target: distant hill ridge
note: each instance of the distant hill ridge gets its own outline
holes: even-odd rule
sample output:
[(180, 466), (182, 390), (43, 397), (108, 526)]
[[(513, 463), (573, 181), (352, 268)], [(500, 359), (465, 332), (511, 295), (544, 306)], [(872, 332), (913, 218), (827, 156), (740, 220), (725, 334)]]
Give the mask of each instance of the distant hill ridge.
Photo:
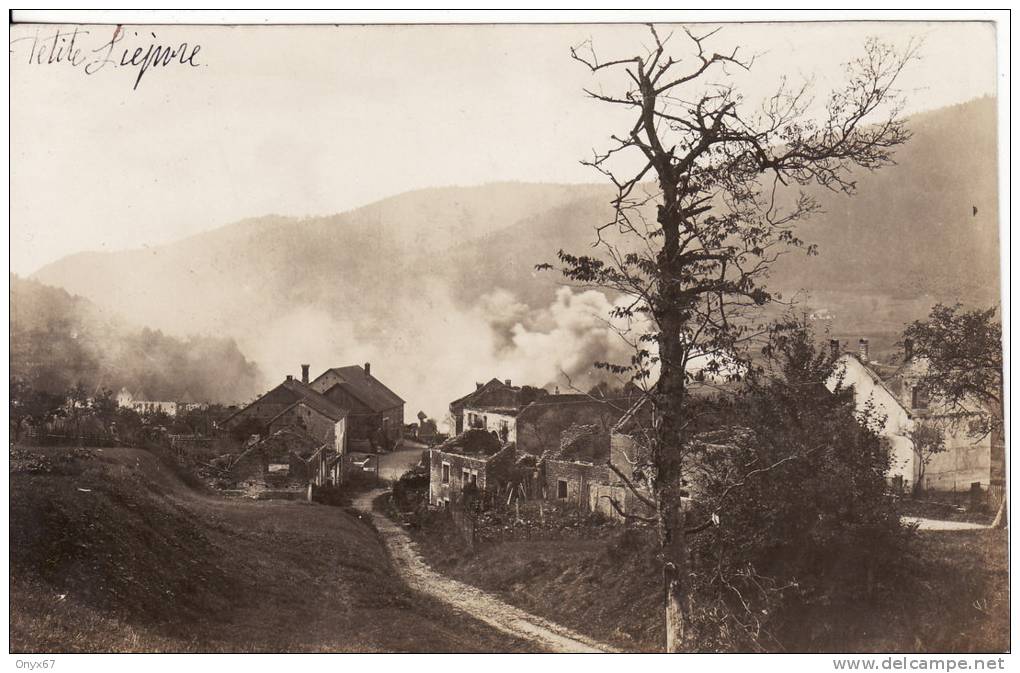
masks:
[(106, 388), (116, 392), (123, 388), (149, 399), (165, 401), (230, 403), (246, 399), (257, 391), (261, 384), (258, 367), (243, 356), (232, 339), (203, 336), (177, 337), (146, 329), (134, 329), (118, 317), (83, 298), (72, 295), (63, 290), (12, 275), (10, 292), (11, 374), (28, 382), (34, 387), (52, 392), (62, 392), (80, 382), (93, 391)]
[[(547, 306), (561, 280), (553, 272), (535, 273), (534, 264), (554, 260), (557, 249), (589, 251), (595, 225), (608, 219), (612, 187), (606, 184), (574, 185), (500, 183), (468, 187), (448, 187), (407, 192), (342, 214), (304, 218), (269, 216), (238, 222), (170, 244), (139, 250), (72, 255), (40, 269), (33, 278), (70, 290), (131, 321), (177, 334), (211, 333), (236, 337), (246, 353), (259, 357), (255, 344), (274, 338), (292, 341), (296, 359), (303, 336), (327, 338), (338, 344), (402, 338), (394, 331), (442, 331), (444, 317), (456, 310), (471, 310), (481, 295), (502, 288), (530, 307)], [(999, 278), (995, 100), (987, 98), (918, 115), (908, 121), (914, 137), (896, 152), (897, 165), (856, 175), (858, 194), (852, 198), (812, 188), (825, 210), (799, 228), (800, 237), (819, 246), (819, 257), (789, 254), (775, 268), (769, 285), (788, 296), (800, 290), (810, 291), (809, 305), (834, 315), (835, 328), (849, 333), (893, 330), (920, 316), (937, 300), (988, 304), (998, 300)], [(288, 324), (283, 339), (272, 321)]]

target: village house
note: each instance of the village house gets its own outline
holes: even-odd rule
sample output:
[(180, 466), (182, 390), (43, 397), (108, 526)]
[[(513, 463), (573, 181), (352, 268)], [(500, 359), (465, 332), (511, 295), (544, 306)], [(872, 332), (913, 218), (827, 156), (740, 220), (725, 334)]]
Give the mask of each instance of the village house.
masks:
[[(393, 449), (404, 434), (404, 400), (373, 376), (370, 363), (365, 362), (364, 367), (355, 365), (328, 369), (308, 384), (311, 389), (347, 412), (349, 441), (353, 450), (379, 452)], [(307, 383), (307, 365), (303, 365), (303, 380)]]
[(615, 514), (609, 502), (610, 498), (621, 504), (626, 496), (609, 485), (619, 480), (614, 479), (608, 464), (610, 457), (610, 437), (607, 429), (594, 425), (573, 425), (563, 431), (559, 444), (543, 452), (538, 465), (543, 479), (543, 494), (545, 499), (572, 503), (590, 511), (602, 511), (610, 515)]
[(161, 412), (169, 416), (176, 416), (179, 410), (184, 412), (185, 408), (184, 405), (173, 401), (160, 401), (143, 399), (144, 395), (135, 395), (131, 393), (126, 389), (122, 389), (115, 397), (119, 408), (128, 408), (140, 414), (148, 414)]
[(528, 496), (568, 501), (615, 516), (605, 495), (611, 495), (616, 502), (626, 504), (629, 500), (623, 490), (615, 490), (619, 480), (611, 476), (607, 464), (610, 454), (610, 430), (630, 405), (630, 399), (604, 399), (582, 394), (551, 394), (543, 389), (512, 386), (510, 381), (492, 380), (486, 384), (478, 384), (475, 392), (452, 402), (449, 408), (462, 431), (456, 436), (431, 452), (430, 504), (445, 505), (469, 484), (483, 490), (505, 484), (512, 479)]
[(283, 382), (222, 421), (220, 426), (228, 430), (240, 430), (250, 435), (254, 434), (266, 436), (287, 427), (300, 428), (321, 443), (330, 445), (335, 452), (346, 453), (348, 443), (347, 430), (348, 411), (314, 390), (305, 382), (296, 380), (289, 374)]
[(447, 507), (461, 497), (468, 486), (482, 491), (499, 489), (510, 481), (517, 458), (515, 445), (511, 443), (502, 444), (490, 433), (480, 430), (468, 430), (429, 451), (430, 477), (429, 502), (432, 506)]
[(469, 405), (464, 408), (463, 417), (463, 428), (477, 430), (483, 430), (495, 434), (503, 443), (516, 441), (516, 418), (519, 410), (515, 407), (498, 407)]
[[(494, 423), (491, 427), (486, 427), (488, 423), (486, 410), (518, 410), (538, 397), (548, 394), (546, 390), (525, 386), (513, 386), (510, 378), (503, 381), (494, 378), (486, 383), (477, 383), (474, 391), (450, 403), (449, 407), (453, 434), (458, 435), (471, 427), (478, 429), (498, 430), (498, 423)], [(502, 416), (509, 416), (507, 412)]]
[[(1005, 473), (1004, 442), (1000, 431), (977, 437), (971, 430), (973, 423), (992, 412), (977, 403), (965, 404), (963, 409), (951, 409), (938, 400), (930, 399), (917, 384), (927, 367), (925, 360), (913, 356), (909, 342), (905, 346), (905, 356), (900, 363), (884, 364), (870, 360), (869, 340), (861, 338), (856, 352), (840, 353), (837, 362), (837, 371), (827, 384), (831, 390), (839, 383), (845, 386), (853, 386), (857, 406), (862, 409), (870, 403), (878, 414), (886, 417), (878, 433), (889, 442), (893, 461), (888, 476), (891, 482), (901, 488), (913, 488), (922, 470), (909, 434), (921, 423), (936, 425), (944, 433), (945, 451), (933, 456), (924, 469), (924, 478), (921, 487), (925, 490), (958, 492), (979, 490), (987, 493), (993, 507), (1001, 498)], [(829, 343), (835, 355), (840, 349), (840, 343), (835, 340)]]
[[(828, 390), (835, 390), (837, 386), (847, 387), (853, 386), (856, 407), (862, 410), (870, 405), (876, 415), (884, 419), (878, 430), (879, 435), (888, 442), (891, 462), (887, 477), (891, 484), (903, 489), (913, 488), (916, 468), (913, 444), (909, 437), (913, 422), (909, 409), (905, 407), (869, 364), (867, 342), (862, 340), (860, 353), (843, 353), (838, 355), (835, 372), (826, 383)], [(839, 341), (829, 343), (834, 355), (839, 354)]]

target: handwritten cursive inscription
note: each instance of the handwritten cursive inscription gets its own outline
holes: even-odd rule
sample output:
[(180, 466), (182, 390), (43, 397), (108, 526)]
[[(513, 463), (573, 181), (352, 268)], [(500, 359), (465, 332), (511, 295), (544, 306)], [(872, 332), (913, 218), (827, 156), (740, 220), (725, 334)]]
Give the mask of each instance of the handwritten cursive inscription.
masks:
[(133, 31), (130, 39), (122, 26), (117, 26), (110, 38), (96, 46), (97, 40), (91, 36), (91, 31), (76, 27), (69, 29), (56, 28), (38, 29), (34, 35), (10, 40), (11, 54), (16, 54), (15, 44), (27, 53), (27, 64), (39, 66), (67, 66), (80, 69), (86, 75), (93, 75), (109, 66), (113, 68), (128, 67), (137, 69), (133, 90), (137, 89), (144, 75), (151, 69), (178, 67), (199, 67), (198, 57), (202, 45), (183, 42), (167, 45), (159, 44), (155, 32), (149, 32), (153, 41), (138, 40), (139, 34)]

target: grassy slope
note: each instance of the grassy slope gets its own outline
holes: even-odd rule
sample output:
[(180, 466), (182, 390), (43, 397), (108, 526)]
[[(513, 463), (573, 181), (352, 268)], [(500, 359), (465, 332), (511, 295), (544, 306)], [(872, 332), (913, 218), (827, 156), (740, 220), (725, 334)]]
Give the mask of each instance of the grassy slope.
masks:
[(91, 457), (70, 458), (66, 449), (32, 449), (47, 456), (39, 472), (40, 459), (11, 460), (11, 650), (20, 651), (516, 651), (526, 646), (409, 592), (393, 574), (374, 531), (355, 516), (336, 508), (293, 502), (228, 501), (190, 491), (170, 470), (145, 451), (109, 448)]
[[(880, 590), (874, 601), (801, 613), (787, 627), (786, 646), (789, 651), (916, 652), (1001, 652), (1009, 649), (1008, 557), (1006, 531), (919, 532), (910, 557), (903, 559), (901, 573)], [(451, 552), (455, 540), (419, 532), (418, 539), (423, 552), (432, 565), (460, 580), (496, 593), (511, 603), (630, 651), (657, 651), (662, 639), (660, 577), (651, 549), (632, 538), (609, 540), (515, 541), (484, 547), (474, 554)]]
[(508, 602), (628, 651), (655, 652), (662, 639), (662, 628), (658, 616), (661, 606), (659, 572), (650, 561), (651, 555), (606, 552), (606, 541), (566, 540), (509, 542), (484, 550), (476, 556), (455, 564), (447, 564), (443, 570), (456, 578), (494, 592)]

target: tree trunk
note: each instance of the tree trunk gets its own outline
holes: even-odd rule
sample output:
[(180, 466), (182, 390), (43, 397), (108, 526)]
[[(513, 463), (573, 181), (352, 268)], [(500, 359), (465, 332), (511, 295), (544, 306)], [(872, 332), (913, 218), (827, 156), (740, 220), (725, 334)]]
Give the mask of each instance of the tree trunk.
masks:
[(679, 653), (685, 650), (685, 641), (689, 612), (689, 599), (686, 578), (687, 550), (684, 517), (679, 502), (671, 503), (668, 495), (660, 500), (660, 521), (664, 522), (662, 554), (663, 560), (665, 648), (667, 653)]
[(924, 490), (923, 485), (925, 473), (924, 462), (919, 462), (919, 467), (917, 477), (913, 487), (913, 493), (915, 498), (920, 498), (923, 494)]
[(668, 562), (663, 565), (663, 574), (665, 589), (665, 601), (666, 653), (683, 653), (684, 634), (686, 623), (686, 616), (684, 606), (685, 593), (682, 580), (674, 566)]
[(660, 539), (663, 567), (666, 651), (671, 653), (684, 652), (689, 612), (689, 600), (687, 582), (687, 564), (686, 515), (682, 501), (684, 434), (683, 430), (685, 381), (682, 333), (681, 325), (674, 315), (660, 321), (661, 330), (659, 339), (661, 364), (657, 395), (660, 418), (657, 429), (656, 484)]
[[(682, 507), (684, 429), (686, 374), (686, 332), (691, 298), (685, 294), (679, 260), (680, 197), (667, 160), (656, 167), (663, 194), (657, 215), (663, 234), (663, 246), (657, 258), (662, 303), (656, 310), (660, 367), (656, 393), (659, 420), (657, 425), (654, 460), (657, 472), (655, 479), (663, 566), (664, 594), (665, 644), (668, 654), (685, 651), (690, 608), (687, 581), (687, 566), (686, 513)], [(648, 105), (654, 106), (654, 93), (650, 90), (646, 92), (645, 110), (647, 123), (653, 122)]]

